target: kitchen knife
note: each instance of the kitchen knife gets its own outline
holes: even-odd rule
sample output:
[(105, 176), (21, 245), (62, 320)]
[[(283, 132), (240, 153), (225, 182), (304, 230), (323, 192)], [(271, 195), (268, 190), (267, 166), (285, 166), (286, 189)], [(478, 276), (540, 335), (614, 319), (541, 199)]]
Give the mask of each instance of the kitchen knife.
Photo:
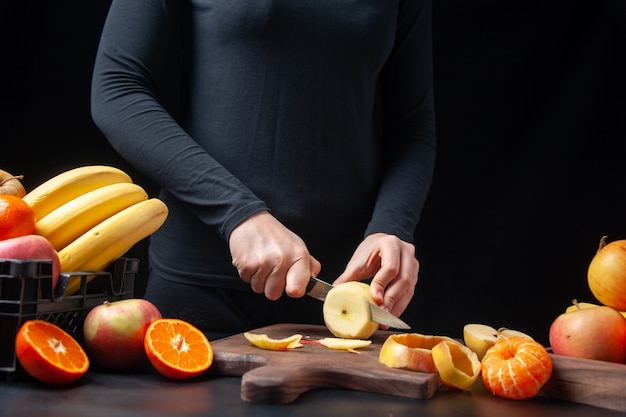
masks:
[[(374, 304), (370, 302), (371, 319), (375, 322), (391, 328), (402, 329), (410, 329), (410, 326), (400, 319), (389, 312), (386, 311)], [(314, 277), (311, 277), (307, 286), (306, 294), (320, 301), (324, 301), (329, 290), (333, 288), (332, 285)]]

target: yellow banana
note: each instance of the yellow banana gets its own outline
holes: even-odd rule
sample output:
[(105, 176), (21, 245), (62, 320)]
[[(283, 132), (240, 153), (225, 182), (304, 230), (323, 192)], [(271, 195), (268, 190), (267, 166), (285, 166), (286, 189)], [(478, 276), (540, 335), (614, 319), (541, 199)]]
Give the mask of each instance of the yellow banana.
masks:
[[(105, 269), (111, 263), (122, 256), (136, 244), (156, 231), (164, 222), (168, 213), (168, 208), (162, 201), (156, 198), (152, 198), (140, 202), (120, 211), (102, 222), (85, 233), (58, 252), (61, 264), (61, 272), (98, 271)], [(72, 277), (66, 290), (66, 295), (71, 295), (80, 288), (80, 277)]]
[(123, 182), (128, 183), (132, 183), (132, 179), (123, 171), (114, 167), (99, 165), (85, 166), (72, 169), (61, 173), (51, 178), (38, 186), (26, 194), (22, 199), (32, 207), (38, 220), (62, 205), (83, 194), (106, 185)]
[(88, 192), (77, 197), (62, 205), (37, 221), (35, 233), (45, 237), (51, 242), (55, 250), (59, 251), (93, 227), (120, 211), (136, 203), (146, 200), (148, 196), (145, 190), (137, 184), (124, 182), (107, 185)]

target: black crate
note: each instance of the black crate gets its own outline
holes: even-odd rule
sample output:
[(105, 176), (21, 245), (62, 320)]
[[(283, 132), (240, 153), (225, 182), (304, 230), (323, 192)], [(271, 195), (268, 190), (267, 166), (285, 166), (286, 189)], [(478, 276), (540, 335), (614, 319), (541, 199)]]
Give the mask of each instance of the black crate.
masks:
[[(52, 289), (52, 265), (50, 261), (36, 261), (5, 259), (0, 259), (0, 376), (5, 380), (13, 379), (22, 373), (16, 357), (14, 344), (17, 333), (22, 324), (28, 320), (39, 319), (58, 325), (82, 344), (82, 327), (85, 316), (94, 307), (106, 301), (115, 301), (133, 297), (134, 280), (139, 266), (139, 260), (132, 258), (119, 258), (107, 271), (61, 273), (56, 288)], [(80, 279), (80, 288), (75, 294), (64, 296), (65, 289), (71, 279)]]

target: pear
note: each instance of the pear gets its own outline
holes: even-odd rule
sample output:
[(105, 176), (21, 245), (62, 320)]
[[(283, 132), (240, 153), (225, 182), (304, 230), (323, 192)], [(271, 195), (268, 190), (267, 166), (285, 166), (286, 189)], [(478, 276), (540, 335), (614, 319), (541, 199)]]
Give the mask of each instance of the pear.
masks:
[(378, 323), (372, 321), (369, 303), (374, 303), (368, 284), (356, 281), (352, 281), (337, 285), (329, 291), (323, 305), (323, 316), (326, 326), (333, 335), (339, 338), (354, 339), (368, 339), (379, 327)]

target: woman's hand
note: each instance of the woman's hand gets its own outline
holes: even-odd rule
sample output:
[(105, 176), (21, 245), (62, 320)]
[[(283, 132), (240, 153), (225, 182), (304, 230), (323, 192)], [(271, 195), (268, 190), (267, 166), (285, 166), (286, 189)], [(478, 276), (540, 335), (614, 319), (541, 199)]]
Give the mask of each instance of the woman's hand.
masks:
[(269, 300), (276, 300), (285, 292), (288, 296), (296, 298), (304, 295), (310, 277), (319, 274), (321, 267), (320, 263), (311, 255), (302, 239), (284, 226), (273, 216), (267, 212), (262, 212), (252, 216), (241, 223), (232, 231), (229, 241), (232, 263), (237, 269), (240, 276), (244, 281), (250, 283), (252, 290), (258, 293), (264, 293)]
[(418, 279), (419, 263), (415, 256), (415, 246), (402, 240), (395, 236), (382, 233), (378, 233), (369, 236), (364, 239), (355, 251), (344, 272), (332, 283), (337, 284), (349, 281), (359, 281), (373, 277), (370, 287), (374, 300), (383, 308), (398, 316), (406, 309), (414, 294), (416, 284)]

